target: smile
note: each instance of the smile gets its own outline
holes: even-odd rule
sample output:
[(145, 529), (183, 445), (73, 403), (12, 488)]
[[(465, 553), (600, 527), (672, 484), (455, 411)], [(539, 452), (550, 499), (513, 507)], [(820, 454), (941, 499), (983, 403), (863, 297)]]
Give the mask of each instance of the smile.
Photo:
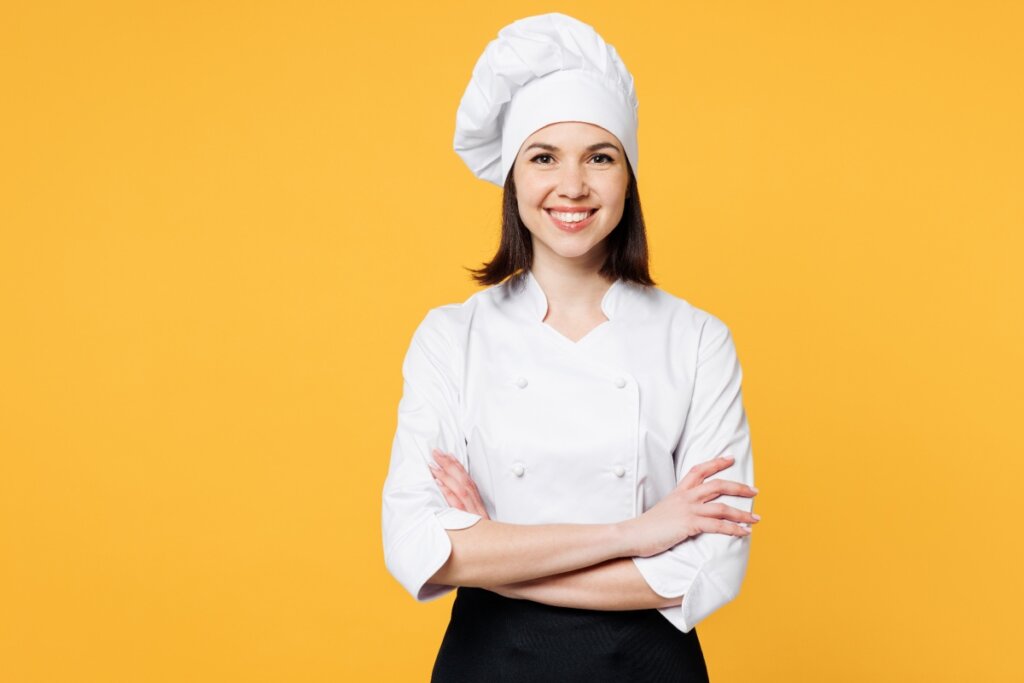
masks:
[(545, 210), (551, 219), (553, 224), (560, 229), (569, 232), (576, 232), (580, 230), (591, 222), (598, 209), (585, 210), (587, 211), (567, 212)]

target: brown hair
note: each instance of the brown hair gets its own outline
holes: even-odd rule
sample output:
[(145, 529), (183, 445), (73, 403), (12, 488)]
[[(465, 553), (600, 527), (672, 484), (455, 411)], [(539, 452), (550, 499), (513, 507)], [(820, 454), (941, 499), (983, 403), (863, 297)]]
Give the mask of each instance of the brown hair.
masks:
[[(621, 279), (644, 285), (656, 285), (649, 273), (649, 258), (645, 227), (635, 175), (627, 158), (629, 182), (623, 214), (619, 223), (607, 236), (608, 255), (600, 270), (602, 275), (611, 279)], [(518, 208), (516, 189), (513, 179), (514, 166), (509, 172), (504, 183), (502, 209), (502, 227), (499, 247), (494, 257), (478, 269), (466, 268), (480, 285), (496, 285), (512, 275), (511, 285), (518, 285), (526, 270), (532, 268), (533, 256), (531, 234), (522, 221)]]

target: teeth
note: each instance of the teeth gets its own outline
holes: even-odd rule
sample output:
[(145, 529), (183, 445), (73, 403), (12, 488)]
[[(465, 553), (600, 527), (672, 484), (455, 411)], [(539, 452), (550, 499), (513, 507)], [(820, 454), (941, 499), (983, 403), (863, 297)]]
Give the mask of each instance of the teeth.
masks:
[(582, 221), (590, 215), (589, 211), (582, 212), (564, 213), (552, 211), (548, 212), (555, 218), (560, 221), (568, 223), (573, 223)]

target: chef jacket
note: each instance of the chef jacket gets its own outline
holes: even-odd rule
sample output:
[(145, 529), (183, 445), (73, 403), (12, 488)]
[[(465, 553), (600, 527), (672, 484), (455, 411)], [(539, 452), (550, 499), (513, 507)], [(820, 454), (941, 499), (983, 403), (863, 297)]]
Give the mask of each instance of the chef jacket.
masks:
[[(449, 506), (428, 467), (433, 447), (454, 455), (475, 481), (489, 518), (510, 524), (614, 523), (639, 516), (674, 489), (693, 466), (725, 453), (736, 458), (731, 466), (710, 476), (754, 485), (750, 434), (741, 396), (741, 369), (730, 331), (720, 319), (663, 290), (617, 279), (600, 302), (606, 319), (575, 343), (543, 321), (548, 309), (546, 296), (532, 272), (526, 271), (524, 289), (512, 289), (509, 280), (477, 292), (464, 301), (430, 309), (414, 331), (402, 365), (403, 387), (389, 468), (383, 488), (382, 526), (385, 563), (390, 573), (418, 602), (433, 600), (453, 591), (455, 587), (427, 582), (452, 553), (447, 529), (469, 528), (482, 516)], [(706, 531), (655, 555), (631, 558), (646, 582), (661, 597), (685, 596), (681, 604), (658, 610), (678, 629), (685, 632), (737, 596), (746, 571), (751, 539)], [(751, 512), (753, 499), (723, 494), (712, 500)]]

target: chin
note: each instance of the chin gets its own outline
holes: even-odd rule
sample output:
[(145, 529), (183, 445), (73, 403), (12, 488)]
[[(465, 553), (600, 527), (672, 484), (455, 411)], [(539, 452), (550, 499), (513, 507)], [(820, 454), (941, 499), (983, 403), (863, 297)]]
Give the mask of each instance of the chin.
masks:
[(586, 255), (594, 249), (598, 243), (592, 243), (589, 239), (585, 243), (575, 240), (571, 238), (560, 240), (553, 243), (549, 242), (545, 242), (545, 246), (547, 250), (562, 258), (567, 259), (578, 258)]

